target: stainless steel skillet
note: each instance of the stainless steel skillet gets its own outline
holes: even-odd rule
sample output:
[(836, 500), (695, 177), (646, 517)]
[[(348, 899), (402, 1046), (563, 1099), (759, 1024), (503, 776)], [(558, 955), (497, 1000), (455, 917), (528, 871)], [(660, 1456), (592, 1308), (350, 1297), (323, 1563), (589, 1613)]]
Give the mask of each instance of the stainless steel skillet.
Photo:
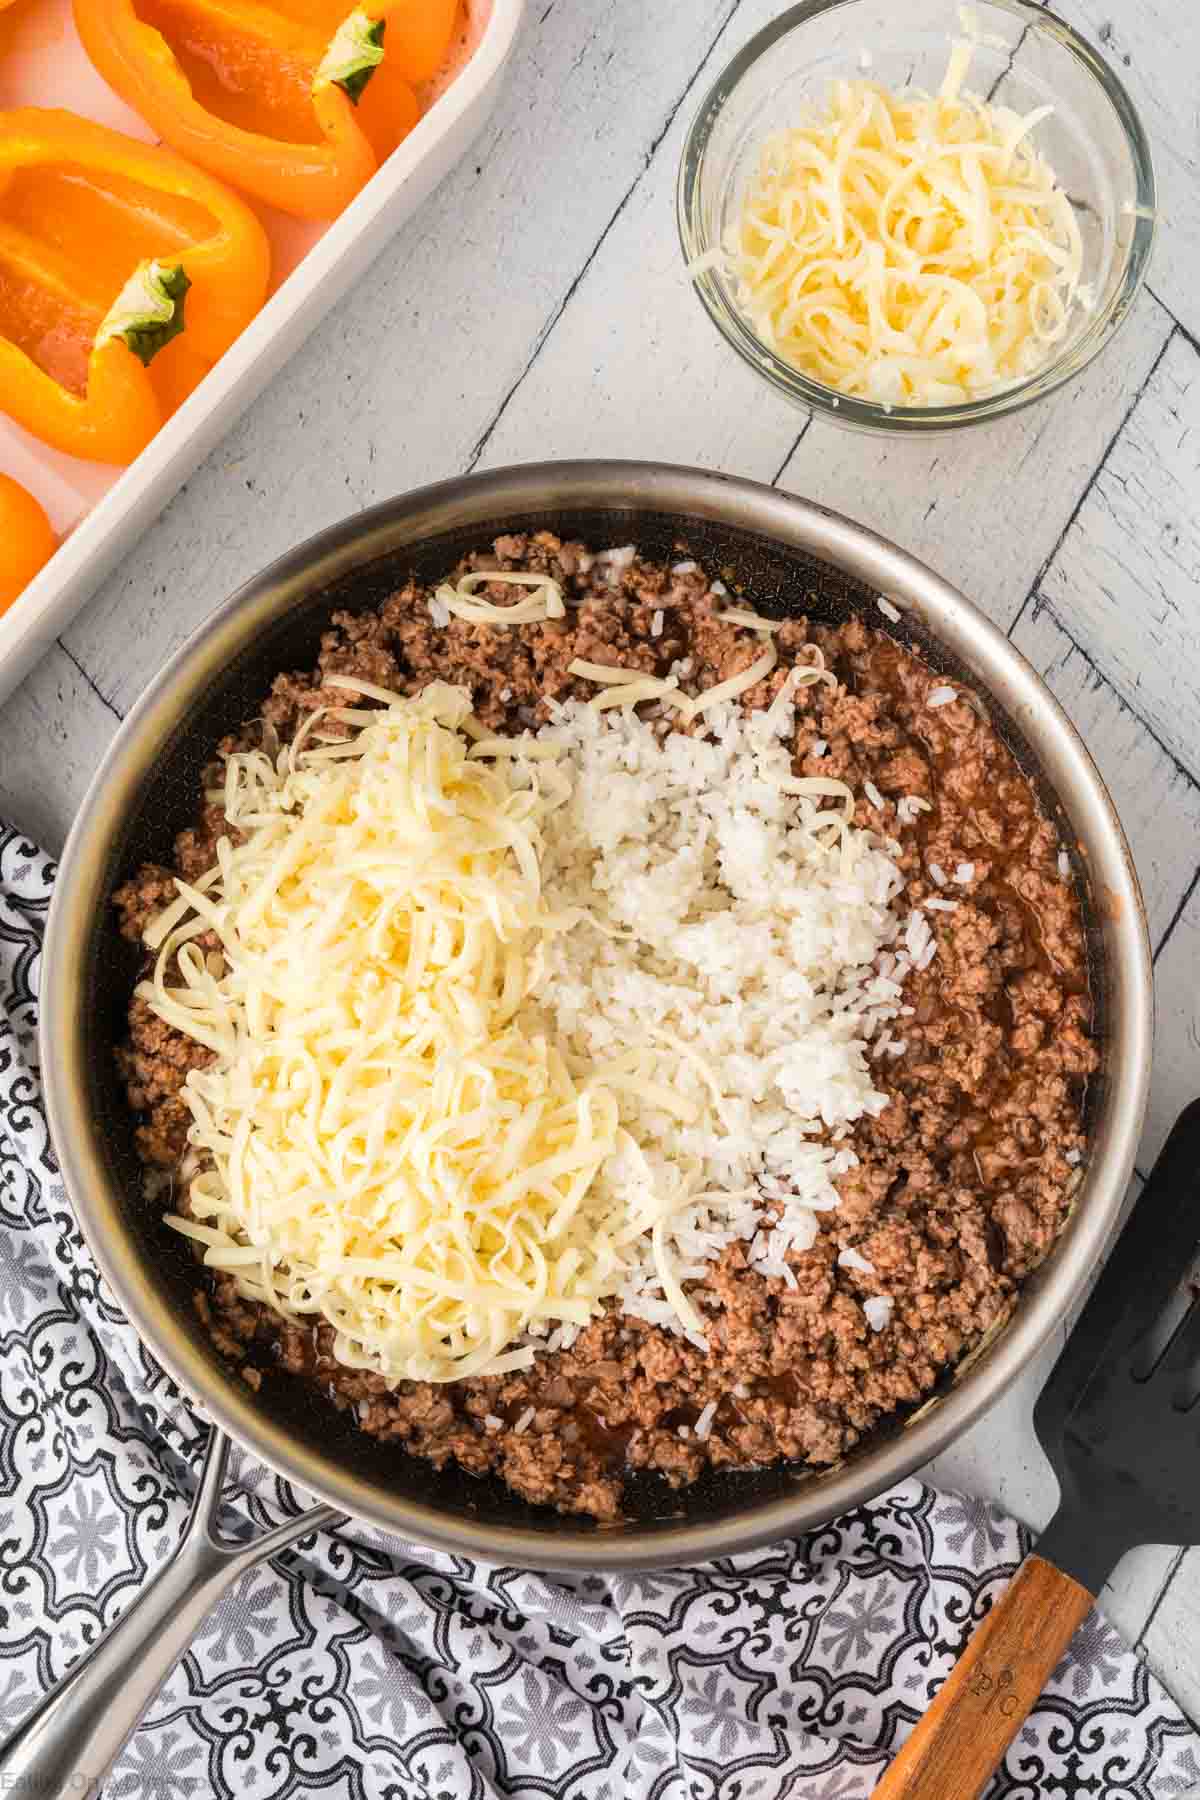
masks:
[[(1080, 1293), (1117, 1223), (1144, 1110), (1151, 1049), (1152, 993), (1144, 911), (1124, 836), (1093, 763), (1047, 688), (1006, 640), (962, 596), (913, 558), (845, 519), (773, 490), (704, 472), (645, 463), (533, 465), (447, 482), (374, 508), (304, 544), (235, 594), (180, 650), (123, 725), (85, 801), (63, 858), (48, 934), (43, 988), (42, 1053), (53, 1134), (77, 1217), (114, 1292), (155, 1357), (223, 1432), (329, 1506), (410, 1539), (490, 1560), (540, 1567), (626, 1570), (705, 1560), (810, 1529), (870, 1498), (940, 1452), (1004, 1391)], [(540, 527), (669, 556), (680, 541), (707, 566), (734, 569), (757, 605), (841, 617), (854, 608), (915, 646), (949, 677), (970, 683), (1078, 848), (1103, 1061), (1089, 1104), (1090, 1153), (1071, 1223), (1006, 1328), (917, 1413), (889, 1424), (836, 1469), (814, 1476), (783, 1469), (712, 1478), (669, 1503), (652, 1489), (626, 1526), (605, 1531), (535, 1513), (501, 1487), (425, 1466), (365, 1437), (308, 1391), (281, 1383), (253, 1395), (218, 1358), (188, 1303), (194, 1268), (142, 1197), (129, 1117), (110, 1062), (132, 971), (111, 919), (110, 891), (141, 860), (165, 859), (173, 835), (190, 817), (200, 767), (217, 738), (252, 715), (277, 670), (310, 666), (331, 610), (373, 606), (410, 571), (428, 578), (500, 531)], [(160, 1676), (183, 1647), (174, 1629), (159, 1638)], [(69, 1715), (81, 1725), (90, 1689), (77, 1678)], [(111, 1686), (103, 1755), (116, 1734), (118, 1695)], [(895, 626), (874, 608), (882, 592), (903, 615)], [(139, 1669), (150, 1679), (150, 1655), (139, 1645)], [(73, 1767), (87, 1767), (77, 1741)]]

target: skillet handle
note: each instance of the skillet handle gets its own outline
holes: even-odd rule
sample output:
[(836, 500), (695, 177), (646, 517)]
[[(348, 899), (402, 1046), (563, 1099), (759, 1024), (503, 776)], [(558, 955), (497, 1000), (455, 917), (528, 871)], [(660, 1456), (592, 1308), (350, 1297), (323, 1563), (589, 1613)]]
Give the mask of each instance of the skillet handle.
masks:
[(976, 1800), (1035, 1704), (1075, 1632), (1095, 1603), (1092, 1594), (1049, 1562), (1034, 1554), (1028, 1557), (1006, 1591), (977, 1630), (953, 1670), (874, 1791), (874, 1800)]
[(195, 1499), (180, 1544), (122, 1617), (41, 1702), (0, 1749), (0, 1791), (36, 1795), (39, 1800), (92, 1800), (156, 1693), (186, 1649), (196, 1629), (227, 1587), (255, 1564), (341, 1516), (330, 1506), (318, 1506), (248, 1543), (231, 1543), (219, 1534), (218, 1515), (230, 1441), (214, 1427), (210, 1437)]

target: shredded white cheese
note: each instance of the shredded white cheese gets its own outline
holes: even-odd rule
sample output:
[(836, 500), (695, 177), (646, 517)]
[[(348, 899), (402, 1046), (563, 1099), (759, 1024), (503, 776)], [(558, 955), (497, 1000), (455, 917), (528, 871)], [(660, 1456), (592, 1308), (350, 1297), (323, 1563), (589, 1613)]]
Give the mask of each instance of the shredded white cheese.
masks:
[(778, 655), (773, 643), (768, 639), (765, 649), (746, 669), (706, 690), (696, 699), (691, 702), (691, 716), (695, 717), (726, 701), (732, 700), (747, 692), (770, 674), (778, 662)]
[(1043, 106), (1023, 115), (965, 90), (972, 46), (956, 42), (940, 91), (931, 96), (909, 87), (896, 92), (863, 78), (833, 82), (826, 108), (767, 138), (721, 250), (737, 304), (764, 345), (804, 374), (828, 387), (891, 407), (958, 404), (1002, 389), (1030, 377), (1056, 354), (1080, 295), (1084, 248), (1074, 208), (1030, 134), (1053, 110)]
[[(779, 660), (774, 645), (768, 641), (765, 651), (744, 670), (715, 685), (695, 698), (679, 692), (679, 676), (656, 677), (641, 670), (593, 663), (576, 657), (568, 666), (568, 672), (603, 685), (603, 691), (592, 697), (589, 706), (598, 711), (616, 707), (634, 706), (644, 701), (660, 699), (675, 707), (690, 720), (748, 691), (773, 670)], [(795, 682), (805, 685), (835, 679), (825, 670), (820, 649), (813, 645), (817, 661), (809, 668), (797, 668), (791, 673)]]
[(610, 686), (591, 700), (590, 705), (594, 710), (602, 711), (612, 707), (633, 706), (644, 701), (659, 699), (674, 699), (679, 704), (688, 704), (674, 692), (678, 686), (678, 679), (673, 676), (662, 678), (646, 675)]
[(582, 658), (575, 658), (568, 666), (568, 672), (581, 678), (601, 684), (624, 684), (647, 679), (646, 671), (621, 666), (596, 663)]
[(771, 633), (778, 629), (782, 621), (769, 619), (746, 608), (729, 608), (716, 615), (718, 619), (766, 633)]
[[(794, 1286), (787, 1256), (815, 1242), (818, 1213), (837, 1205), (836, 1178), (857, 1160), (840, 1139), (854, 1120), (883, 1110), (866, 1058), (873, 1033), (900, 1013), (904, 975), (936, 954), (928, 922), (917, 909), (901, 919), (897, 847), (852, 826), (856, 796), (844, 781), (792, 774), (793, 685), (831, 679), (816, 648), (766, 709), (748, 713), (734, 702), (777, 663), (770, 638), (747, 670), (691, 701), (667, 678), (580, 661), (572, 669), (600, 689), (587, 705), (556, 706), (538, 737), (488, 738), (463, 691), (435, 683), (414, 701), (346, 675), (347, 705), (313, 713), (289, 747), (230, 754), (218, 798), (241, 840), (221, 839), (214, 868), (187, 884), (145, 933), (157, 966), (138, 992), (158, 1016), (214, 1053), (184, 1086), (196, 1170), (176, 1225), (242, 1292), (292, 1319), (329, 1321), (339, 1361), (400, 1379), (446, 1381), (528, 1366), (539, 1350), (569, 1343), (606, 1300), (704, 1343), (704, 1323), (685, 1287), (728, 1242), (744, 1239), (753, 1266)], [(650, 690), (705, 713), (704, 734), (659, 733), (631, 709)]]
[[(618, 1102), (601, 1081), (576, 1079), (551, 1041), (523, 1030), (515, 1015), (537, 978), (548, 939), (573, 921), (550, 913), (542, 894), (539, 854), (544, 820), (562, 798), (554, 757), (539, 765), (522, 745), (492, 765), (461, 732), (471, 704), (465, 692), (434, 683), (414, 702), (395, 698), (381, 711), (335, 709), (332, 716), (368, 721), (352, 740), (320, 743), (318, 714), (307, 741), (279, 753), (240, 752), (227, 759), (226, 813), (245, 841), (220, 840), (217, 865), (150, 929), (157, 967), (138, 991), (159, 1017), (213, 1051), (211, 1066), (190, 1072), (183, 1094), (192, 1118), (188, 1141), (202, 1163), (175, 1228), (204, 1245), (205, 1262), (234, 1273), (240, 1290), (290, 1317), (323, 1318), (334, 1326), (338, 1360), (388, 1377), (442, 1381), (526, 1366), (534, 1352), (520, 1341), (530, 1325), (582, 1325), (626, 1277), (629, 1219), (597, 1204), (593, 1178), (617, 1146)], [(214, 931), (222, 949), (205, 956), (192, 941), (197, 927)], [(336, 676), (346, 689), (374, 696), (371, 684)]]
[[(559, 583), (551, 577), (532, 573), (501, 571), (477, 571), (463, 575), (455, 585), (444, 583), (436, 589), (429, 608), (436, 624), (443, 613), (471, 622), (509, 625), (535, 622), (564, 617), (566, 609)], [(476, 589), (496, 582), (532, 589), (528, 598), (508, 605), (502, 605), (476, 597)]]

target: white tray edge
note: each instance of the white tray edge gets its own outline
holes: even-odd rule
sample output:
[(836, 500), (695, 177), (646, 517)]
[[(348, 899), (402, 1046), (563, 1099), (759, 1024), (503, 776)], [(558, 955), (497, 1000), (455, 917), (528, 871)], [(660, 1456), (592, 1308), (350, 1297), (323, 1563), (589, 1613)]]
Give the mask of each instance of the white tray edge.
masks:
[(353, 202), (330, 226), (192, 395), (66, 539), (47, 565), (0, 619), (0, 703), (10, 693), (261, 390), (383, 248), (402, 221), (421, 204), (459, 160), (490, 114), (524, 14), (525, 0), (492, 0), (492, 11), (482, 39), (461, 72)]

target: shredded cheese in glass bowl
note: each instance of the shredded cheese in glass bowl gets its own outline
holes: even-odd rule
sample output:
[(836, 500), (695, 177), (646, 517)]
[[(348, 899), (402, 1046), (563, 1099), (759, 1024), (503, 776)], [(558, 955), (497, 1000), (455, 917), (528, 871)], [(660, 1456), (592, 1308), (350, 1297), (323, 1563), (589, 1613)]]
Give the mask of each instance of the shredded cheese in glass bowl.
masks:
[(1154, 184), (1148, 145), (1119, 79), (1075, 33), (1028, 0), (988, 0), (958, 9), (947, 0), (910, 0), (902, 9), (876, 0), (830, 0), (793, 8), (755, 37), (721, 75), (701, 107), (684, 148), (678, 196), (680, 234), (690, 279), (721, 333), (778, 391), (842, 424), (893, 431), (926, 431), (995, 417), (1050, 392), (1088, 363), (1126, 313), (1145, 270), (1154, 230)]

